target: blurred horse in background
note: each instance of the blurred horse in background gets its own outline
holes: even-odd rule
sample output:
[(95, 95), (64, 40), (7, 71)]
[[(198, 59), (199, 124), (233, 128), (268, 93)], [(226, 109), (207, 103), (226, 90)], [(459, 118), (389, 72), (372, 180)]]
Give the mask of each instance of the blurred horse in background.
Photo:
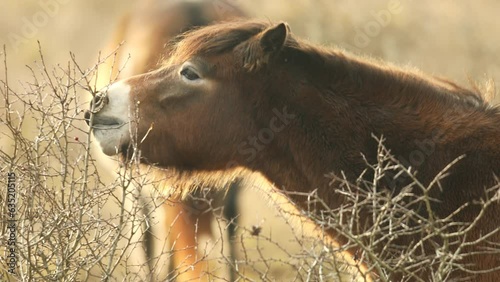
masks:
[[(116, 28), (114, 34), (103, 54), (108, 55), (115, 52), (114, 56), (110, 56), (100, 68), (97, 79), (97, 89), (105, 87), (115, 80), (141, 74), (156, 68), (169, 54), (173, 40), (179, 35), (193, 28), (244, 16), (240, 9), (222, 1), (180, 1), (148, 0), (137, 2), (136, 6), (123, 16)], [(206, 189), (199, 189), (195, 192), (190, 194), (182, 201), (173, 201), (169, 200), (163, 205), (164, 219), (163, 225), (167, 234), (167, 244), (172, 250), (168, 272), (171, 280), (173, 277), (179, 281), (195, 280), (203, 277), (207, 266), (202, 257), (198, 253), (198, 235), (212, 235), (211, 224), (214, 219), (214, 210), (223, 206), (222, 215), (229, 222), (227, 229), (229, 241), (229, 259), (234, 262), (235, 251), (232, 243), (235, 232), (237, 216), (237, 198), (240, 182), (237, 178), (224, 189), (216, 189), (223, 192), (210, 192)], [(151, 224), (145, 224), (144, 239), (144, 247), (149, 270), (153, 272), (155, 251), (163, 245), (156, 231), (152, 230)], [(140, 193), (144, 208), (144, 214), (148, 217), (154, 213), (153, 207), (145, 203), (145, 192)], [(231, 269), (231, 280), (235, 280), (234, 273)]]

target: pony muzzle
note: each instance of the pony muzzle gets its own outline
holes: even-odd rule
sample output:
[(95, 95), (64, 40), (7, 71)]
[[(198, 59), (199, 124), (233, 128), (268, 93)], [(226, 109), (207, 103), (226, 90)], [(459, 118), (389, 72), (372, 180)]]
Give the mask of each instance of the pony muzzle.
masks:
[(91, 102), (90, 107), (90, 112), (94, 114), (98, 113), (100, 111), (108, 104), (109, 104), (109, 99), (106, 94), (105, 92), (98, 92), (94, 97)]
[(93, 98), (90, 103), (90, 109), (86, 111), (85, 110), (84, 117), (85, 121), (90, 127), (90, 120), (91, 114), (96, 114), (102, 110), (108, 103), (109, 105), (109, 99), (106, 94), (105, 92), (98, 92)]

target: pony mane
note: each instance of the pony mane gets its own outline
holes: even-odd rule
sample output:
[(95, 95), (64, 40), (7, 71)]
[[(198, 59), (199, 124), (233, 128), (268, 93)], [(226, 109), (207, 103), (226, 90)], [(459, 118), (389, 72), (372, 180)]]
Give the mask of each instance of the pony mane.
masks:
[[(451, 101), (459, 100), (461, 105), (479, 108), (496, 108), (487, 103), (487, 96), (491, 96), (488, 90), (485, 94), (476, 84), (471, 83), (471, 89), (463, 87), (449, 80), (424, 74), (418, 70), (395, 66), (385, 62), (368, 57), (361, 57), (352, 55), (347, 51), (322, 47), (296, 38), (290, 33), (284, 44), (284, 55), (290, 64), (294, 64), (302, 68), (308, 65), (312, 67), (319, 66), (325, 66), (332, 62), (339, 61), (343, 62), (345, 67), (351, 70), (348, 75), (355, 75), (361, 65), (368, 65), (372, 72), (372, 76), (389, 76), (391, 80), (397, 77), (408, 87), (414, 87), (416, 93), (422, 93), (422, 97), (407, 97), (415, 103), (414, 99), (423, 99), (433, 92), (442, 94), (440, 99)], [(239, 19), (208, 26), (197, 28), (179, 35), (173, 42), (173, 50), (169, 59), (166, 63), (181, 63), (192, 57), (218, 55), (232, 51), (241, 57), (243, 67), (250, 71), (258, 69), (268, 62), (269, 58), (264, 55), (258, 47), (259, 40), (251, 40), (267, 29), (273, 27), (274, 23), (264, 21)]]
[[(438, 104), (453, 104), (457, 102), (464, 107), (478, 109), (482, 111), (492, 111), (498, 113), (500, 110), (498, 106), (493, 106), (489, 102), (496, 93), (496, 89), (493, 81), (487, 81), (484, 85), (480, 85), (471, 80), (469, 89), (450, 80), (437, 76), (429, 75), (414, 67), (402, 66), (367, 56), (352, 55), (349, 51), (321, 47), (303, 40), (294, 40), (294, 44), (288, 46), (286, 55), (289, 59), (289, 63), (303, 68), (308, 65), (314, 70), (318, 66), (326, 67), (336, 71), (329, 75), (339, 75), (338, 68), (339, 61), (345, 74), (345, 79), (350, 79), (362, 89), (364, 81), (358, 77), (361, 72), (365, 72), (365, 76), (377, 81), (389, 83), (380, 87), (383, 95), (388, 95), (385, 100), (393, 102), (397, 100), (400, 108), (405, 107), (407, 103), (414, 103), (428, 106), (430, 101), (434, 101)], [(413, 88), (413, 91), (405, 91), (415, 95), (403, 95), (399, 93), (398, 87)]]

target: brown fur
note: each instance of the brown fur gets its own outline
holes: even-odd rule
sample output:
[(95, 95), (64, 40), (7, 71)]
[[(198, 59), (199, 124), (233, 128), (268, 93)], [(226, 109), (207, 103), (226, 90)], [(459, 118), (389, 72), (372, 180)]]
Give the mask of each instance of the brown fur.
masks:
[[(105, 87), (113, 80), (144, 73), (158, 67), (159, 63), (170, 53), (172, 45), (171, 41), (175, 39), (177, 35), (195, 27), (243, 16), (243, 12), (235, 7), (225, 5), (225, 11), (218, 10), (214, 1), (203, 1), (192, 3), (185, 1), (158, 1), (154, 0), (144, 1), (140, 0), (130, 12), (123, 16), (115, 30), (114, 35), (104, 55), (111, 54), (119, 45), (123, 44), (117, 51), (115, 56), (111, 56), (100, 68), (100, 75), (97, 82), (99, 88)], [(192, 205), (192, 201), (169, 200), (164, 206), (165, 216), (164, 222), (166, 227), (167, 243), (173, 253), (170, 271), (177, 271), (176, 281), (189, 281), (198, 280), (205, 275), (207, 267), (197, 252), (198, 235), (212, 234), (210, 224), (213, 220), (213, 212), (199, 212)], [(177, 179), (176, 184), (192, 185), (193, 189), (199, 186), (193, 183), (194, 179), (190, 179), (183, 182)], [(161, 171), (157, 171), (158, 175), (151, 175), (151, 178), (159, 177), (163, 179), (167, 176)], [(154, 246), (149, 242), (147, 248), (150, 253)], [(219, 202), (224, 195), (213, 195)], [(173, 182), (164, 182), (162, 187), (167, 187)], [(212, 183), (224, 187), (225, 183)], [(184, 193), (183, 198), (187, 197), (188, 193)]]
[[(450, 82), (349, 55), (343, 52), (314, 46), (290, 35), (286, 24), (273, 25), (261, 22), (247, 21), (228, 23), (199, 29), (184, 35), (173, 54), (160, 70), (127, 80), (132, 86), (131, 101), (140, 101), (141, 122), (138, 126), (139, 140), (154, 122), (155, 127), (140, 146), (143, 162), (173, 169), (180, 173), (220, 171), (234, 165), (260, 172), (279, 189), (298, 192), (309, 192), (316, 188), (319, 196), (332, 209), (339, 208), (345, 200), (324, 175), (331, 172), (353, 182), (367, 169), (365, 159), (372, 164), (377, 162), (377, 143), (373, 136), (384, 137), (386, 146), (398, 160), (410, 159), (413, 152), (421, 150), (417, 143), (432, 144), (432, 152), (419, 163), (401, 163), (418, 171), (417, 178), (424, 185), (429, 185), (435, 176), (450, 163), (461, 156), (466, 156), (448, 170), (449, 175), (440, 181), (441, 188), (432, 189), (432, 208), (436, 216), (442, 219), (466, 203), (470, 206), (453, 216), (454, 221), (471, 222), (477, 215), (480, 207), (476, 202), (494, 197), (495, 191), (485, 191), (499, 182), (494, 177), (500, 175), (500, 109), (485, 102), (479, 94)], [(278, 115), (276, 111), (289, 113), (288, 124), (254, 155), (242, 149), (250, 137), (257, 136)], [(473, 271), (497, 268), (493, 273), (478, 274), (473, 281), (495, 281), (499, 274), (500, 255), (469, 255), (463, 259)], [(468, 240), (476, 240), (483, 234), (496, 230), (490, 241), (500, 243), (499, 221), (500, 207), (498, 201), (488, 208), (478, 227), (470, 232)], [(181, 65), (189, 60), (203, 66), (201, 84), (195, 85), (185, 81), (179, 74)], [(395, 194), (412, 180), (400, 177), (396, 179), (387, 178), (385, 184)], [(306, 197), (291, 194), (290, 199), (300, 207), (307, 208)], [(424, 207), (414, 207), (423, 216), (427, 216)], [(418, 236), (402, 241), (408, 243), (418, 241)], [(464, 277), (469, 274), (457, 272), (454, 277)], [(426, 252), (433, 253), (432, 246), (426, 246)], [(468, 251), (479, 251), (484, 244)], [(340, 244), (347, 241), (339, 237)], [(365, 174), (366, 181), (372, 176)]]

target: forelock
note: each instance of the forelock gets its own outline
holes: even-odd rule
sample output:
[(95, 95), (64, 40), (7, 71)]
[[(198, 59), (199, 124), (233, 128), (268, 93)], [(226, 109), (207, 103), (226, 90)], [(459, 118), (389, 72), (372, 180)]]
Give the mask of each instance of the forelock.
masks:
[(205, 55), (216, 55), (231, 51), (238, 45), (248, 40), (261, 32), (270, 26), (270, 23), (258, 21), (233, 21), (220, 24), (203, 27), (190, 31), (184, 34), (180, 35), (174, 48), (169, 60), (172, 62), (182, 62), (194, 56)]

